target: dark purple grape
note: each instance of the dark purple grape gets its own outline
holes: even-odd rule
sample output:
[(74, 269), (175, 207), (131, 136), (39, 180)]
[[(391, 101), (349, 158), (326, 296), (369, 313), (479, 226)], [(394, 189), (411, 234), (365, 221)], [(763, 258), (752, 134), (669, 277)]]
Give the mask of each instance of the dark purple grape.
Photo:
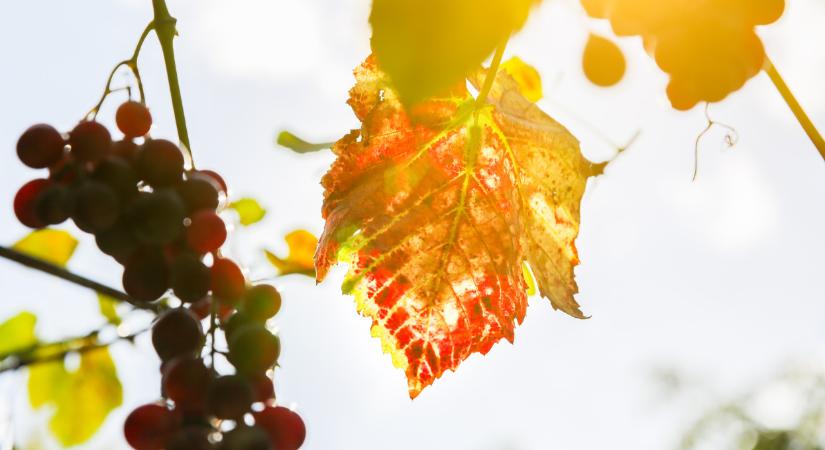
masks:
[(48, 167), (58, 162), (61, 158), (64, 152), (65, 144), (64, 139), (58, 131), (50, 125), (42, 124), (38, 124), (30, 127), (22, 134), (17, 143), (17, 154), (20, 160), (26, 165), (33, 168), (40, 169)]
[(177, 357), (195, 357), (203, 346), (204, 338), (202, 325), (192, 312), (185, 308), (176, 308), (164, 312), (155, 323), (152, 329), (152, 339), (153, 345), (158, 355), (164, 362)]
[(211, 281), (210, 268), (203, 263), (200, 258), (190, 253), (182, 253), (176, 257), (172, 267), (172, 287), (175, 294), (181, 301), (188, 303), (198, 301), (207, 295), (210, 289)]
[(254, 401), (254, 393), (250, 384), (244, 377), (237, 375), (227, 375), (216, 378), (211, 385), (207, 398), (207, 403), (208, 411), (217, 418), (224, 419), (238, 419), (251, 410), (251, 406)]
[(79, 123), (70, 133), (69, 142), (71, 146), (71, 153), (77, 161), (84, 162), (97, 162), (102, 158), (110, 151), (112, 142), (110, 134), (106, 127), (99, 123), (94, 121), (85, 121)]
[(185, 218), (185, 208), (179, 196), (173, 190), (159, 190), (151, 193), (141, 192), (131, 206), (128, 214), (132, 223), (133, 229), (136, 236), (142, 243), (159, 245), (171, 243), (181, 235), (184, 227), (183, 222)]
[(164, 256), (160, 250), (153, 248), (144, 248), (130, 257), (124, 268), (123, 285), (127, 293), (136, 300), (150, 302), (157, 300), (164, 295), (169, 288), (169, 270)]
[(139, 176), (150, 185), (154, 187), (161, 187), (173, 185), (181, 181), (184, 168), (184, 158), (179, 148), (170, 141), (161, 139), (149, 139), (143, 145), (138, 153), (136, 163)]
[(98, 233), (106, 230), (115, 224), (119, 215), (119, 202), (114, 190), (102, 183), (95, 181), (88, 181), (81, 184), (74, 193), (73, 211), (71, 216), (78, 228), (89, 233)]

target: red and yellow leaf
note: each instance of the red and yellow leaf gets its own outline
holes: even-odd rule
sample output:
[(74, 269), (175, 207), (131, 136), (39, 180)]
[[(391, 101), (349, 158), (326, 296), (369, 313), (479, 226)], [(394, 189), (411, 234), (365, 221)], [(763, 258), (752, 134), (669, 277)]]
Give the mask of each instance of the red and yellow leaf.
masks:
[(349, 102), (363, 126), (337, 142), (332, 149), (338, 158), (322, 182), (326, 190), (323, 214), (327, 224), (316, 254), (317, 280), (323, 280), (333, 264), (343, 261), (351, 265), (342, 290), (356, 297), (359, 312), (373, 320), (372, 332), (406, 374), (412, 398), (447, 370), (453, 370), (472, 353), (487, 353), (502, 337), (513, 342), (515, 325), (523, 320), (527, 303), (524, 263), (529, 263), (542, 295), (550, 298), (554, 306), (578, 318), (584, 318), (573, 296), (577, 290), (572, 269), (578, 262), (574, 241), (578, 233), (579, 205), (588, 178), (602, 170), (582, 158), (575, 137), (522, 96), (517, 83), (504, 72), (499, 73), (485, 105), (479, 107), (463, 86), (454, 88), (449, 97), (431, 98), (407, 111), (372, 57), (356, 70), (356, 83)]

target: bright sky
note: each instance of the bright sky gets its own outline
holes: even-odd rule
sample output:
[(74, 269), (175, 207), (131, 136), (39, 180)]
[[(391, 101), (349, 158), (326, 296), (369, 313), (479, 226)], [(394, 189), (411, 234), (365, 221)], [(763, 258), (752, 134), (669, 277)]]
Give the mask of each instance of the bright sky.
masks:
[[(600, 161), (613, 155), (594, 127), (619, 144), (641, 129), (640, 140), (589, 187), (583, 206), (577, 298), (592, 319), (580, 322), (553, 311), (546, 299), (533, 298), (524, 325), (517, 329), (515, 345), (499, 344), (485, 357), (475, 356), (410, 402), (404, 377), (370, 336), (368, 320), (356, 316), (353, 302), (340, 294), (341, 269), (320, 286), (300, 277), (278, 281), (286, 302), (277, 322), (284, 347), (276, 382), (279, 400), (298, 409), (309, 425), (308, 450), (517, 450), (625, 448), (656, 450), (675, 448), (681, 433), (707, 404), (699, 397), (671, 403), (656, 393), (651, 371), (662, 366), (679, 369), (731, 395), (795, 363), (825, 362), (825, 238), (825, 165), (763, 74), (710, 112), (715, 119), (734, 126), (741, 140), (734, 149), (724, 149), (724, 130), (714, 130), (703, 140), (698, 180), (692, 183), (693, 142), (705, 124), (701, 107), (685, 114), (669, 110), (664, 93), (665, 78), (643, 53), (637, 38), (620, 41), (629, 58), (628, 78), (618, 89), (604, 90), (587, 84), (578, 66), (588, 27), (604, 31), (604, 24), (586, 21), (575, 0), (546, 1), (507, 50), (540, 68), (548, 97), (540, 104), (581, 139), (585, 154)], [(286, 250), (280, 238), (295, 227), (322, 230), (320, 178), (332, 160), (329, 154), (296, 156), (272, 145), (277, 131), (285, 126), (312, 140), (333, 140), (358, 124), (345, 102), (353, 68), (369, 53), (368, 0), (169, 0), (170, 10), (179, 18), (178, 62), (194, 152), (199, 166), (219, 169), (235, 194), (257, 196), (270, 212), (265, 222), (234, 236), (229, 251), (250, 267), (253, 277), (271, 275), (260, 249)], [(6, 245), (27, 233), (10, 212), (16, 188), (37, 175), (17, 162), (13, 150), (18, 135), (32, 123), (47, 122), (68, 130), (96, 100), (111, 66), (128, 55), (151, 14), (149, 0), (86, 1), (33, 0), (6, 5), (0, 39), (3, 72), (0, 87), (0, 147), (8, 150), (0, 168), (0, 235)], [(774, 61), (819, 127), (825, 130), (825, 1), (790, 0), (780, 23), (760, 32)], [(81, 334), (101, 323), (94, 294), (0, 260), (0, 283), (5, 289), (0, 320), (24, 308), (37, 313), (39, 335), (46, 340)], [(119, 428), (131, 407), (157, 399), (159, 378), (151, 346), (142, 338), (136, 349), (124, 343), (113, 349), (125, 387), (125, 404), (86, 449), (125, 449)], [(42, 448), (55, 448), (42, 434), (47, 417), (26, 408), (25, 373), (0, 377), (0, 421), (8, 414), (19, 441), (41, 440)], [(173, 138), (174, 128), (158, 45), (150, 38), (140, 60), (155, 124), (153, 135)], [(85, 237), (70, 268), (113, 285), (120, 279), (117, 268)], [(785, 416), (774, 413), (771, 425), (781, 426)], [(110, 120), (114, 111), (107, 107), (101, 116)]]

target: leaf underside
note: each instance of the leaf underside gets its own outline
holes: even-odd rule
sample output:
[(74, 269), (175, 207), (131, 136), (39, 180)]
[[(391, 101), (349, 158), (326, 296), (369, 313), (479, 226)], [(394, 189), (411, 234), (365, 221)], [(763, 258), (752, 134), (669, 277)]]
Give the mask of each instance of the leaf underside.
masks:
[(522, 96), (516, 82), (504, 72), (499, 73), (485, 105), (478, 107), (462, 83), (444, 97), (432, 98), (406, 110), (372, 56), (355, 71), (357, 82), (348, 101), (363, 126), (338, 141), (332, 149), (338, 158), (322, 181), (325, 191), (323, 214), (327, 223), (316, 254), (317, 277), (320, 282), (336, 262), (346, 262), (350, 267), (342, 290), (355, 296), (359, 312), (373, 320), (372, 334), (382, 340), (384, 350), (392, 354), (394, 363), (406, 372), (411, 398), (448, 370), (452, 370), (474, 352), (485, 354), (502, 338), (513, 341), (515, 325), (524, 319), (527, 301), (523, 264), (531, 266), (541, 295), (550, 298), (553, 306), (575, 317), (584, 318), (573, 296), (577, 291), (573, 270), (578, 261), (574, 242), (578, 232), (580, 202), (588, 177), (599, 174), (603, 166), (591, 164), (581, 156), (576, 138)]

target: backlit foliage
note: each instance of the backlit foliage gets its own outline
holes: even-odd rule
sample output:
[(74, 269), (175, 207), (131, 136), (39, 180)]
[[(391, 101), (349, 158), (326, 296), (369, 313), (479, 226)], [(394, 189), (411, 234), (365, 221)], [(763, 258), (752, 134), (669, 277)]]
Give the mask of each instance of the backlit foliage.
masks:
[(322, 182), (326, 190), (323, 214), (327, 222), (315, 257), (319, 281), (338, 260), (351, 265), (342, 290), (355, 295), (359, 311), (373, 320), (372, 332), (408, 376), (410, 394), (413, 398), (445, 371), (454, 369), (473, 352), (487, 353), (502, 337), (513, 341), (515, 324), (524, 318), (527, 296), (523, 265), (530, 264), (542, 295), (551, 299), (554, 306), (575, 317), (584, 318), (573, 296), (577, 291), (573, 270), (578, 261), (575, 242), (578, 231), (580, 202), (588, 178), (601, 172), (602, 166), (591, 164), (581, 156), (576, 138), (521, 95), (518, 84), (505, 72), (500, 72), (484, 105), (479, 105), (460, 84), (447, 96), (433, 97), (407, 110), (372, 56), (356, 70), (356, 81), (349, 102), (363, 126), (338, 141), (332, 149), (338, 158)]
[(641, 35), (646, 47), (661, 69), (670, 75), (667, 93), (673, 107), (682, 110), (690, 109), (700, 102), (717, 102), (739, 89), (763, 67), (765, 56), (762, 42), (755, 32), (754, 26), (772, 23), (780, 17), (784, 9), (784, 0), (580, 0), (590, 16), (609, 19), (615, 33), (619, 35)]

